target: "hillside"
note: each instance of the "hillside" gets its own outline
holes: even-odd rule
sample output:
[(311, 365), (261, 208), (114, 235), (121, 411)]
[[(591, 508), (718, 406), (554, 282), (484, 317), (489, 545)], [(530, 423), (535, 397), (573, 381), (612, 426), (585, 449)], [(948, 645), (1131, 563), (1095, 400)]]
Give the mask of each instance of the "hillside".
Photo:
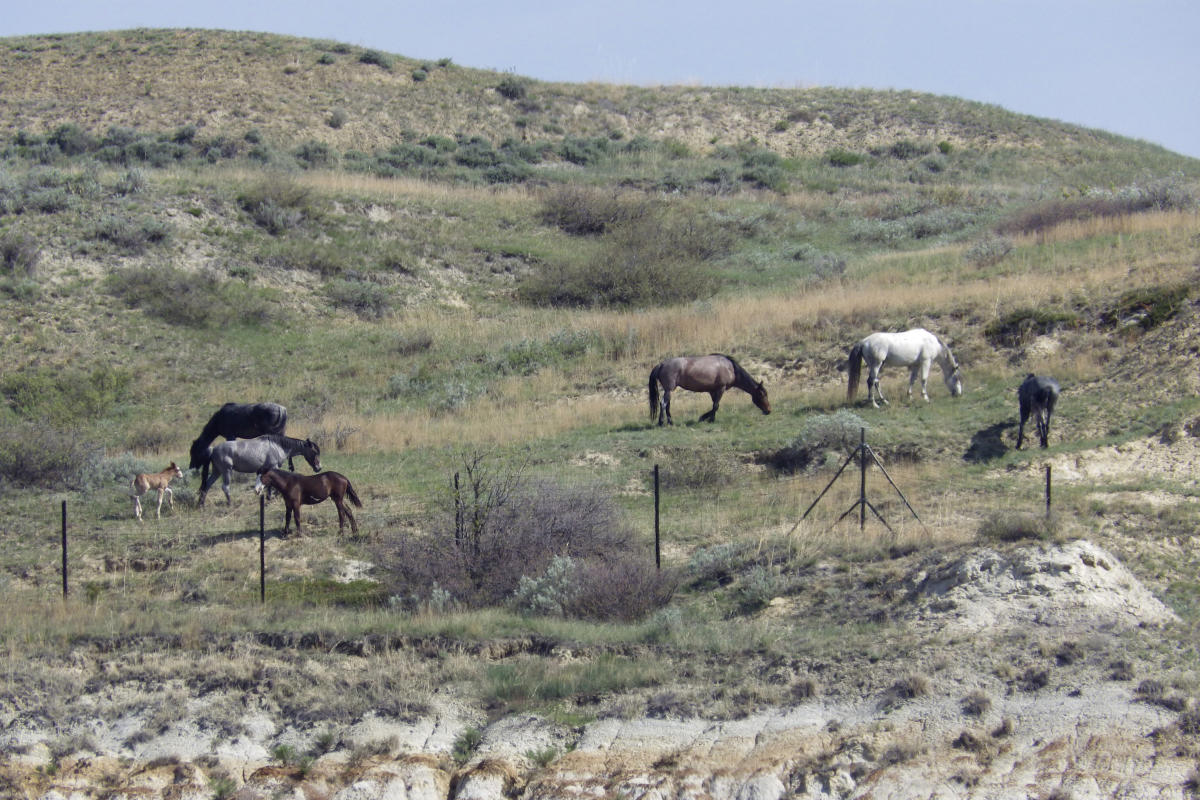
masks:
[[(902, 92), (551, 84), (332, 43), (246, 32), (141, 31), (0, 39), (0, 596), (0, 795), (19, 797), (694, 797), (1194, 797), (1200, 769), (1196, 466), (1200, 465), (1200, 297), (1196, 292), (1200, 163), (1147, 144), (959, 99)], [(331, 503), (304, 507), (304, 535), (284, 536), (281, 501), (266, 503), (264, 539), (250, 474), (198, 504), (199, 470), (186, 469), (192, 442), (221, 403), (264, 400), (288, 407), (288, 434), (317, 441), (323, 467), (349, 476), (362, 500), (359, 535), (339, 535)], [(935, 331), (953, 347), (967, 390), (951, 399), (935, 364), (925, 401), (905, 397), (905, 368), (884, 368), (885, 408), (847, 401), (845, 354), (867, 332), (918, 326)], [(770, 391), (769, 416), (731, 389), (712, 424), (698, 422), (709, 395), (676, 390), (671, 428), (647, 415), (647, 374), (668, 355), (727, 352)], [(1053, 374), (1064, 386), (1046, 449), (1015, 449), (1016, 387), (1025, 373)], [(134, 520), (128, 481), (173, 461), (186, 468), (162, 514)], [(868, 472), (874, 516), (857, 525), (858, 472), (832, 481), (863, 430), (887, 474)], [(62, 514), (70, 537), (69, 596), (61, 597)], [(1053, 472), (1052, 513), (1044, 513), (1047, 467)], [(662, 570), (653, 557), (659, 511)]]

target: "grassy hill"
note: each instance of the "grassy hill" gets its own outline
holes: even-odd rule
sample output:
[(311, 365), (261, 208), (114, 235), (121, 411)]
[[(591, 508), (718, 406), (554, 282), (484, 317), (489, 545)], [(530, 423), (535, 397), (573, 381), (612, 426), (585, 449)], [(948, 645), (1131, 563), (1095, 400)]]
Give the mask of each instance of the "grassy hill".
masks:
[[(1162, 636), (1123, 632), (1136, 676), (1165, 675), (1195, 693), (1196, 553), (1178, 545), (1197, 522), (1194, 481), (1164, 463), (1057, 486), (1055, 524), (1013, 513), (1040, 510), (1044, 458), (1077, 464), (1157, 438), (1190, 444), (1200, 415), (1194, 357), (1198, 162), (1140, 142), (953, 98), (897, 92), (553, 84), (324, 42), (245, 32), (141, 31), (0, 39), (0, 526), (6, 709), (17, 716), (43, 712), (76, 682), (117, 685), (171, 672), (193, 689), (208, 679), (257, 693), (280, 714), (345, 726), (371, 708), (419, 715), (447, 683), (482, 720), (525, 709), (580, 725), (602, 713), (639, 714), (670, 693), (669, 710), (727, 718), (801, 698), (824, 663), (823, 692), (872, 692), (904, 672), (935, 673), (937, 643), (906, 628), (906, 575), (972, 548), (1083, 536), (1108, 546), (1183, 619)], [(284, 403), (291, 433), (318, 439), (326, 467), (349, 475), (363, 498), (360, 538), (337, 538), (332, 509), (313, 508), (303, 537), (271, 538), (267, 607), (257, 605), (257, 505), (247, 483), (197, 509), (195, 473), (176, 483), (175, 507), (138, 525), (124, 490), (132, 474), (181, 462), (209, 415), (228, 400)], [(934, 369), (928, 405), (903, 399), (903, 370), (884, 371), (889, 408), (847, 407), (839, 361), (865, 333), (920, 325), (946, 337), (966, 372), (967, 395), (952, 402)], [(674, 429), (653, 427), (647, 415), (647, 372), (670, 354), (729, 352), (769, 388), (773, 413), (763, 417), (739, 391), (725, 396), (715, 425), (695, 424), (708, 397), (677, 392)], [(922, 519), (919, 524), (880, 481), (879, 508), (896, 532), (835, 522), (858, 488), (840, 483), (803, 524), (798, 519), (829, 481), (861, 426)], [(1066, 388), (1047, 453), (1014, 451), (1015, 387), (1027, 371), (1054, 373)], [(309, 644), (383, 636), (392, 654), (350, 677), (332, 677), (347, 654)], [(980, 674), (996, 675), (1032, 646), (1024, 639), (982, 643), (961, 658)], [(74, 564), (71, 600), (56, 597), (61, 501), (70, 506)], [(663, 475), (664, 574), (651, 569), (653, 465)], [(1089, 639), (1081, 666), (1102, 671), (1116, 647)], [(268, 666), (256, 671), (227, 658), (244, 648)], [(544, 657), (555, 645), (575, 647), (576, 662)], [(396, 701), (396, 657), (410, 693)], [(1034, 657), (1063, 667), (1048, 644)]]

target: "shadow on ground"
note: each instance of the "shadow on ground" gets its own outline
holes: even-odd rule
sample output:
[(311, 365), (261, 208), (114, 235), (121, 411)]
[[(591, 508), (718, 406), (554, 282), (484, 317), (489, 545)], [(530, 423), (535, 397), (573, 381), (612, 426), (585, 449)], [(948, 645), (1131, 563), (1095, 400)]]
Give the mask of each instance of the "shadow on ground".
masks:
[(969, 463), (982, 463), (1001, 457), (1010, 449), (1003, 441), (1002, 434), (1006, 429), (1014, 427), (1016, 423), (1009, 421), (994, 424), (973, 434), (970, 444), (962, 458)]

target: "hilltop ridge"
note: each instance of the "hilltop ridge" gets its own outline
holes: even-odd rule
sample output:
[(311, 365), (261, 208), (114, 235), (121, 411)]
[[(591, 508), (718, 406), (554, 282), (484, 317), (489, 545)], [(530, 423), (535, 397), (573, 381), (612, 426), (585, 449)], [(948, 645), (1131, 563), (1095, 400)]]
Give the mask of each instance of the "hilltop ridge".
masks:
[[(250, 32), (139, 29), (113, 32), (0, 38), (0, 133), (47, 130), (70, 121), (100, 132), (112, 125), (154, 130), (188, 124), (212, 134), (240, 136), (252, 127), (288, 146), (314, 138), (338, 149), (383, 147), (409, 134), (529, 139), (560, 135), (671, 138), (693, 148), (753, 141), (786, 157), (819, 154), (838, 147), (874, 148), (907, 138), (980, 148), (1065, 149), (1110, 149), (1134, 158), (1163, 157), (1163, 148), (1100, 131), (1014, 113), (992, 105), (911, 91), (817, 88), (788, 89), (688, 86), (631, 86), (542, 82), (510, 74), (458, 66), (449, 58), (426, 61), (329, 41)], [(1175, 155), (1182, 169), (1190, 159)]]

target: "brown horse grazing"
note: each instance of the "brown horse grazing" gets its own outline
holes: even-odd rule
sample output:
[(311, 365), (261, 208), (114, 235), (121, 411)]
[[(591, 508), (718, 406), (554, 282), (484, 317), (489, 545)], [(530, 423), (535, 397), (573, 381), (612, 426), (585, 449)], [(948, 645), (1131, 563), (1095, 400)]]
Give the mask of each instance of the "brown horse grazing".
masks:
[[(705, 356), (692, 357), (688, 356), (670, 358), (657, 365), (651, 372), (649, 378), (649, 398), (650, 414), (653, 419), (657, 411), (659, 425), (666, 423), (674, 425), (670, 410), (670, 394), (676, 387), (696, 392), (708, 392), (713, 402), (712, 409), (701, 416), (698, 421), (713, 422), (723, 393), (732, 386), (750, 394), (755, 405), (765, 414), (771, 413), (767, 391), (761, 382), (755, 380), (731, 357), (719, 353)], [(660, 384), (662, 388), (661, 400), (658, 391)]]
[(142, 521), (142, 511), (141, 496), (151, 489), (157, 490), (158, 498), (156, 513), (156, 518), (161, 518), (161, 507), (164, 495), (167, 495), (169, 506), (173, 507), (173, 492), (168, 484), (175, 477), (183, 478), (182, 470), (172, 461), (169, 466), (160, 472), (148, 474), (138, 474), (133, 477), (130, 485), (136, 518)]
[(356, 520), (343, 501), (347, 496), (355, 506), (361, 508), (362, 504), (348, 479), (339, 473), (328, 471), (309, 476), (273, 468), (258, 473), (255, 491), (260, 493), (267, 487), (273, 488), (281, 494), (286, 505), (284, 535), (288, 535), (291, 518), (295, 520), (297, 533), (301, 535), (300, 505), (315, 505), (331, 497), (337, 509), (339, 522), (339, 535), (344, 531), (344, 518), (349, 518), (353, 533), (357, 534)]

